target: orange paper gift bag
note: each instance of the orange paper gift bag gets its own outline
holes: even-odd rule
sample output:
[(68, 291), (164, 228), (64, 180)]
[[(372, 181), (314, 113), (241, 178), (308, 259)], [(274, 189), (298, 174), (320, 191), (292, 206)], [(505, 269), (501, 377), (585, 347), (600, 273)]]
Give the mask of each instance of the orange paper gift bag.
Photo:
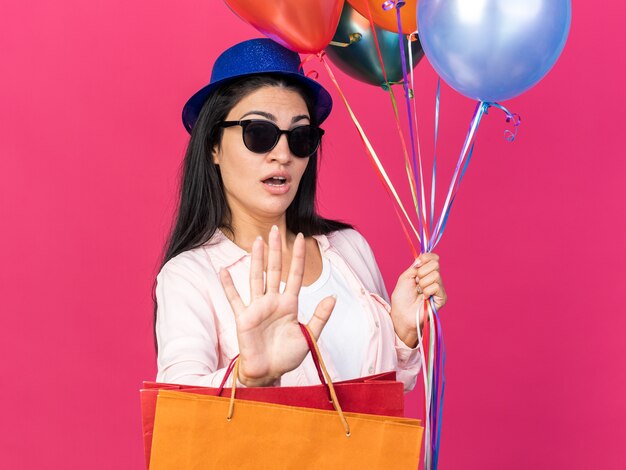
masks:
[(255, 401), (235, 399), (235, 380), (230, 398), (167, 390), (158, 391), (151, 456), (151, 470), (174, 469), (267, 469), (310, 468), (375, 469), (379, 468), (414, 469), (418, 468), (423, 430), (420, 420), (358, 413), (344, 413), (339, 404), (330, 378), (322, 362), (322, 368), (330, 390), (335, 410), (331, 411), (266, 403)]

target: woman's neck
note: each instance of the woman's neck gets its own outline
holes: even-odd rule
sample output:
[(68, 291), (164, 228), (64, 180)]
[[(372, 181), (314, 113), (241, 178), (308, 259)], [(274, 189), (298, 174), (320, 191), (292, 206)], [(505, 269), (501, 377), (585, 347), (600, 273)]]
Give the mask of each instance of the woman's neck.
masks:
[(286, 217), (284, 213), (282, 216), (272, 219), (266, 219), (262, 220), (258, 218), (248, 217), (234, 217), (231, 224), (232, 232), (228, 231), (224, 231), (225, 235), (241, 248), (250, 253), (254, 241), (258, 236), (262, 237), (266, 244), (268, 243), (268, 236), (273, 226), (276, 225), (281, 234), (282, 248), (284, 252), (290, 252), (292, 248), (295, 238), (295, 234), (288, 232), (286, 222)]

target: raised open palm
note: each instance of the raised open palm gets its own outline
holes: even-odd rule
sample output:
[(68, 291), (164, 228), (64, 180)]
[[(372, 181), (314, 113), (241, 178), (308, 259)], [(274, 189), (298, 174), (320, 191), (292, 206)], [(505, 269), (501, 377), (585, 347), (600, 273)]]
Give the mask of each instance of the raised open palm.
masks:
[[(245, 305), (235, 287), (229, 272), (225, 269), (220, 271), (220, 278), (229, 302), (234, 312), (240, 353), (239, 378), (240, 382), (248, 386), (258, 386), (271, 385), (285, 373), (299, 366), (308, 352), (307, 343), (298, 324), (298, 296), (302, 283), (304, 272), (306, 250), (304, 237), (298, 233), (294, 243), (290, 267), (284, 293), (279, 292), (282, 273), (282, 263), (281, 238), (279, 230), (275, 227), (270, 231), (268, 245), (267, 272), (264, 277), (264, 264), (265, 246), (261, 237), (256, 239), (252, 247), (250, 277), (250, 305)], [(335, 304), (335, 298), (331, 296), (324, 299), (319, 303), (308, 325), (316, 339), (320, 336), (322, 330), (329, 318)]]

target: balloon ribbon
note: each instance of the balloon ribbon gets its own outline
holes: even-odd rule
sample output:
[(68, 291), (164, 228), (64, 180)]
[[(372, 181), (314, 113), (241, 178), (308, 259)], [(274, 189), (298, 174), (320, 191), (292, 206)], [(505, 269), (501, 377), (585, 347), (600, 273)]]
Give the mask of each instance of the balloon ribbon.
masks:
[[(336, 78), (331, 68), (324, 57), (326, 53), (322, 52), (318, 53), (318, 57), (325, 67), (331, 80), (335, 86), (352, 120), (364, 146), (367, 154), (371, 162), (389, 195), (394, 199), (397, 205), (394, 208), (403, 228), (406, 237), (415, 258), (417, 258), (417, 252), (406, 226), (405, 221), (407, 222), (416, 238), (420, 241), (420, 237), (407, 212), (396, 190), (386, 172), (380, 160), (352, 109)], [(400, 214), (398, 208), (404, 217), (404, 221)]]

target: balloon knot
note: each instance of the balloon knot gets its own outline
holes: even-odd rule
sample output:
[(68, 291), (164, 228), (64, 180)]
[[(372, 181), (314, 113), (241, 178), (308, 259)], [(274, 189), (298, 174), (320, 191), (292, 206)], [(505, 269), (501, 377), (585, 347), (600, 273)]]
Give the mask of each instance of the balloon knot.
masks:
[[(308, 62), (317, 57), (321, 61), (323, 61), (323, 57), (325, 54), (324, 50), (314, 54), (310, 54), (305, 57), (300, 63), (298, 68), (299, 72), (300, 70), (304, 71), (304, 64)], [(313, 78), (317, 78), (319, 75), (317, 71), (313, 70), (306, 73), (305, 72), (305, 76), (309, 77), (313, 76)]]
[(359, 42), (362, 38), (362, 34), (358, 32), (357, 32), (349, 35), (349, 43), (352, 44)]
[(401, 81), (390, 81), (382, 83), (381, 86), (384, 91), (390, 91), (392, 85), (398, 85), (403, 83), (403, 80), (399, 80)]
[(485, 115), (490, 107), (494, 107), (499, 109), (505, 113), (506, 117), (505, 119), (506, 123), (512, 123), (513, 128), (512, 130), (506, 129), (504, 133), (505, 140), (509, 142), (513, 142), (517, 136), (518, 131), (521, 123), (521, 116), (516, 113), (512, 113), (506, 108), (500, 104), (493, 102), (484, 102), (483, 104), (485, 107)]
[(507, 115), (506, 122), (508, 123), (513, 122), (513, 131), (509, 130), (505, 130), (505, 139), (509, 142), (513, 142), (517, 135), (519, 127), (521, 123), (521, 117), (515, 113), (516, 114)]
[(391, 10), (394, 7), (398, 9), (402, 7), (406, 4), (406, 1), (402, 0), (387, 0), (382, 3), (382, 9), (385, 11)]
[(344, 48), (349, 46), (360, 41), (362, 38), (362, 34), (358, 32), (354, 32), (356, 33), (351, 33), (348, 37), (350, 42), (332, 41), (328, 44), (331, 46), (340, 47)]

